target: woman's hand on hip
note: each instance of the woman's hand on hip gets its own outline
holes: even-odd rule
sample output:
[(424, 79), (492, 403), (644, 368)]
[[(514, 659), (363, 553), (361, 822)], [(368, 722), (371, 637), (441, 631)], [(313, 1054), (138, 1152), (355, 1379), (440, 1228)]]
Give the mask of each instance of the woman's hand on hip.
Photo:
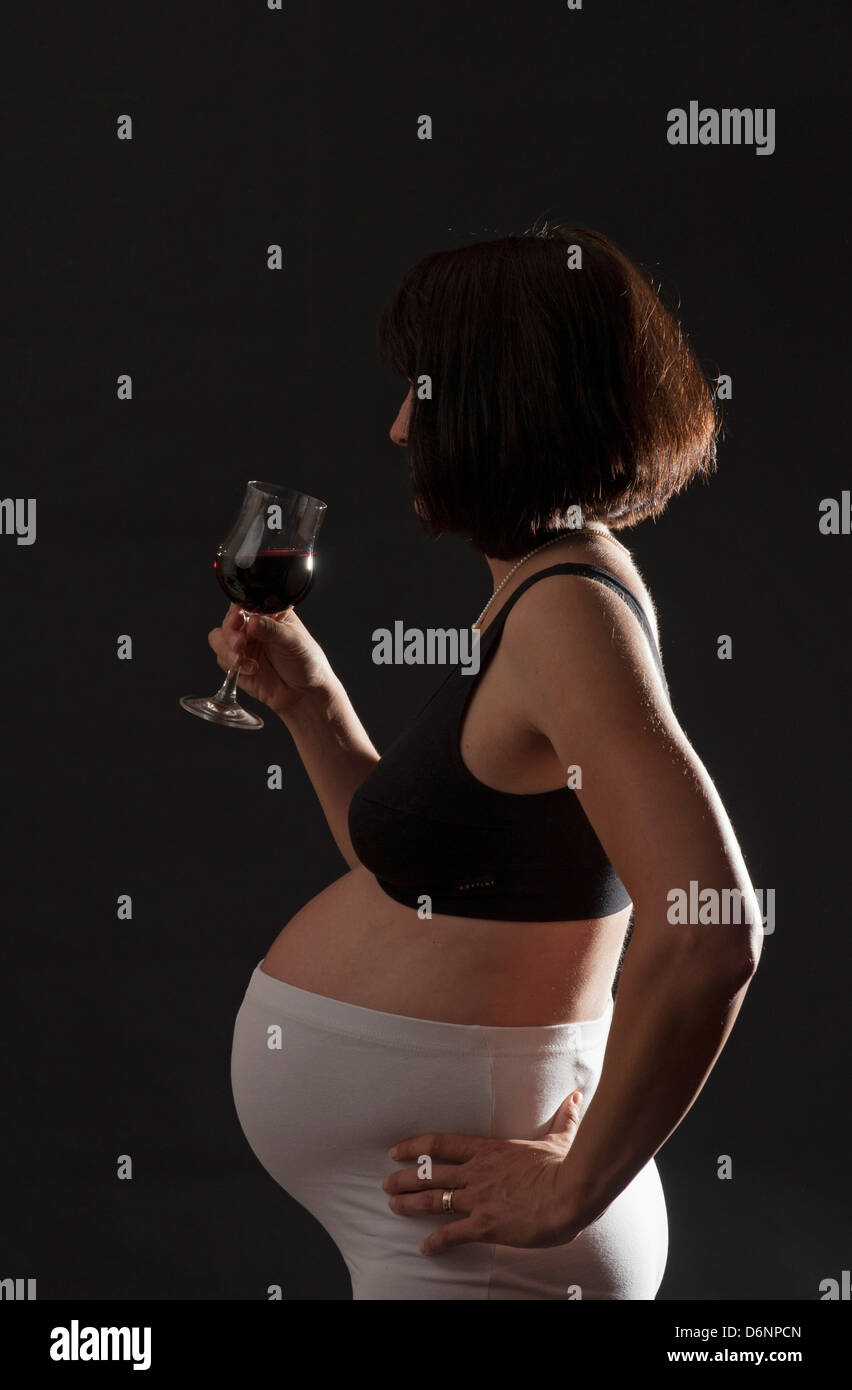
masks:
[[(577, 1134), (582, 1094), (574, 1091), (558, 1109), (546, 1136), (535, 1141), (499, 1140), (454, 1134), (423, 1135), (399, 1142), (390, 1151), (390, 1157), (400, 1162), (410, 1160), (419, 1165), (390, 1173), (382, 1183), (392, 1210), (404, 1215), (443, 1214), (443, 1191), (452, 1188), (454, 1221), (445, 1223), (425, 1239), (419, 1247), (423, 1254), (435, 1254), (460, 1244), (479, 1241), (525, 1248), (551, 1247), (569, 1243), (584, 1229), (566, 1209), (564, 1177), (559, 1177), (561, 1166)], [(432, 1167), (430, 1177), (419, 1177), (420, 1169)], [(422, 1164), (427, 1155), (431, 1164)]]
[(243, 611), (231, 603), (221, 625), (208, 633), (208, 642), (216, 655), (218, 664), (225, 671), (239, 664), (238, 688), (268, 706), (273, 712), (281, 714), (292, 708), (305, 693), (328, 683), (333, 675), (325, 653), (292, 609), (275, 615), (250, 614), (246, 625)]

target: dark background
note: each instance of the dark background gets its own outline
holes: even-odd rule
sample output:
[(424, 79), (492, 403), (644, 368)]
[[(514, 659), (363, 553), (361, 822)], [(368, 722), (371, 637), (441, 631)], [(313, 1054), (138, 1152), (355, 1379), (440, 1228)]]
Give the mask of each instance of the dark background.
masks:
[[(819, 500), (849, 488), (845, 284), (848, 208), (842, 189), (846, 92), (844, 4), (587, 1), (578, 13), (559, 3), (365, 6), (149, 3), (18, 6), (6, 23), (5, 328), (10, 347), (2, 495), (38, 499), (36, 544), (0, 535), (5, 613), (3, 1092), (0, 1276), (37, 1277), (39, 1298), (263, 1299), (274, 1282), (288, 1299), (349, 1299), (348, 1272), (326, 1233), (272, 1182), (249, 1150), (234, 1113), (228, 1072), (232, 1024), (252, 969), (297, 908), (345, 870), (294, 748), (274, 717), (256, 740), (236, 737), (179, 711), (179, 695), (211, 693), (221, 677), (205, 637), (225, 612), (211, 563), (250, 478), (276, 478), (327, 500), (317, 583), (299, 613), (324, 646), (380, 751), (438, 684), (432, 668), (373, 666), (373, 627), (469, 625), (491, 591), (487, 567), (459, 539), (426, 540), (411, 507), (405, 455), (387, 437), (406, 387), (377, 362), (376, 316), (405, 269), (427, 251), (523, 230), (539, 215), (598, 227), (664, 281), (709, 374), (734, 378), (717, 479), (692, 489), (628, 538), (656, 601), (674, 707), (728, 808), (756, 887), (776, 889), (776, 924), (735, 1032), (696, 1106), (659, 1156), (672, 1232), (662, 1299), (818, 1299), (820, 1281), (848, 1267), (849, 724), (848, 537), (819, 535)], [(707, 106), (775, 107), (777, 150), (668, 146), (666, 111), (694, 99)], [(285, 792), (266, 791), (268, 763), (283, 765)], [(715, 659), (720, 632), (734, 636), (734, 661)], [(133, 374), (133, 402), (116, 400), (118, 374)], [(266, 270), (268, 244), (283, 245), (284, 271)], [(733, 1156), (733, 1181), (716, 1179), (717, 1155)], [(133, 116), (133, 141), (116, 140), (118, 115)], [(132, 1155), (133, 1181), (116, 1180), (117, 1156)], [(120, 633), (133, 636), (133, 661), (115, 658)], [(115, 917), (120, 893), (133, 895), (132, 922)], [(419, 114), (434, 119), (432, 142), (416, 139)]]

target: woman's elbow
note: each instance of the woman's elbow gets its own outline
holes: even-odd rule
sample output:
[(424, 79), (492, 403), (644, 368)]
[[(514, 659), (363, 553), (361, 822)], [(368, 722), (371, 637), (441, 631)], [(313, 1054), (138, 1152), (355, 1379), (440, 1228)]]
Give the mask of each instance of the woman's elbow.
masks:
[(681, 910), (673, 910), (670, 900), (661, 912), (659, 894), (652, 894), (656, 909), (652, 912), (646, 903), (634, 902), (636, 943), (644, 939), (650, 952), (658, 959), (666, 958), (678, 973), (689, 971), (698, 980), (717, 979), (722, 987), (733, 986), (738, 989), (746, 985), (755, 973), (761, 957), (765, 932), (759, 903), (752, 889), (739, 897), (740, 910), (729, 910), (729, 894), (703, 895), (700, 905), (681, 904)]
[(738, 990), (748, 984), (756, 972), (763, 946), (763, 929), (759, 923), (721, 926), (705, 925), (694, 929), (694, 933), (685, 944), (686, 952), (696, 971), (705, 978), (714, 978), (723, 988), (728, 987)]

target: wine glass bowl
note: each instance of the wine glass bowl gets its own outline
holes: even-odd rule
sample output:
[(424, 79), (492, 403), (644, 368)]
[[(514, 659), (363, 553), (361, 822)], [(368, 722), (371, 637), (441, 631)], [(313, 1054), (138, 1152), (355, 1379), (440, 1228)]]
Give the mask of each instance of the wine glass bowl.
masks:
[(305, 598), (313, 580), (313, 552), (287, 548), (267, 548), (258, 552), (250, 564), (243, 563), (247, 559), (220, 547), (214, 562), (217, 580), (227, 597), (245, 611), (265, 614), (280, 613)]
[[(313, 584), (315, 545), (327, 508), (325, 503), (303, 492), (274, 483), (251, 480), (247, 486), (240, 511), (225, 540), (217, 548), (214, 564), (217, 579), (225, 595), (248, 616), (254, 613), (271, 615), (285, 611), (303, 600)], [(263, 719), (241, 707), (235, 698), (239, 667), (231, 668), (219, 689), (210, 697), (180, 697), (179, 704), (187, 712), (223, 726), (248, 731), (262, 729)]]

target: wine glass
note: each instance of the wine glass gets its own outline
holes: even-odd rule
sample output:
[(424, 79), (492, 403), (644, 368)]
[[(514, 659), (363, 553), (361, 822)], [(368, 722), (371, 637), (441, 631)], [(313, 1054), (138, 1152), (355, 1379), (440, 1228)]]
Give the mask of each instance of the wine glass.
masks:
[[(241, 509), (226, 539), (219, 545), (214, 563), (219, 584), (226, 594), (247, 616), (253, 613), (278, 614), (304, 599), (313, 581), (315, 543), (326, 512), (326, 503), (305, 493), (271, 482), (249, 481)], [(211, 697), (182, 697), (178, 703), (189, 713), (226, 727), (244, 730), (262, 729), (264, 720), (240, 707), (235, 695), (239, 666), (229, 669), (222, 685)]]

